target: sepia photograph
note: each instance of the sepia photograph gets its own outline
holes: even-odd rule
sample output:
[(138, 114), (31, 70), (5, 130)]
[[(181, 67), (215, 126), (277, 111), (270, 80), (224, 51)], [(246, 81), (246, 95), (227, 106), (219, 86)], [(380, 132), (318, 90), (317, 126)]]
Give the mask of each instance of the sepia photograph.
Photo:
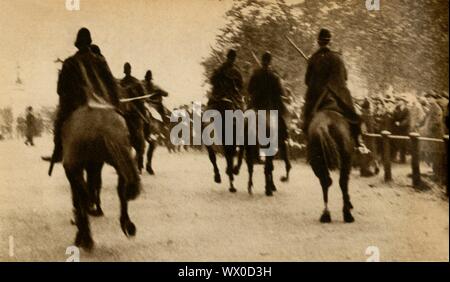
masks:
[[(226, 277), (271, 277), (275, 273), (266, 262), (449, 262), (448, 134), (449, 66), (449, 0), (159, 0), (0, 0), (0, 262), (178, 262), (174, 276), (207, 279)], [(189, 262), (234, 263), (232, 268), (192, 266)]]

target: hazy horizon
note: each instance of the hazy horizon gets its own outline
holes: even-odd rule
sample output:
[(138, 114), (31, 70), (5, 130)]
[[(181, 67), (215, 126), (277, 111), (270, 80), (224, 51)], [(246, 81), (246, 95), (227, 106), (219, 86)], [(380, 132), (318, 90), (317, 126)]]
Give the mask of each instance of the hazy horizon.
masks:
[[(73, 44), (78, 29), (83, 26), (90, 29), (94, 43), (99, 45), (110, 66), (113, 73), (117, 78), (123, 77), (122, 67), (125, 62), (130, 62), (133, 68), (132, 72), (135, 77), (142, 80), (147, 69), (152, 69), (156, 83), (171, 93), (165, 102), (170, 107), (196, 100), (203, 100), (205, 95), (203, 68), (200, 64), (202, 58), (209, 54), (210, 45), (214, 45), (216, 35), (225, 22), (224, 14), (232, 6), (232, 1), (207, 0), (192, 0), (188, 1), (178, 0), (154, 0), (150, 1), (136, 0), (126, 2), (115, 0), (107, 1), (87, 1), (81, 0), (80, 11), (68, 11), (65, 6), (65, 0), (40, 1), (36, 0), (19, 0), (0, 3), (0, 16), (2, 40), (0, 44), (2, 67), (0, 79), (0, 107), (11, 105), (17, 111), (23, 109), (27, 105), (41, 106), (57, 104), (56, 84), (57, 80), (57, 70), (61, 65), (53, 62), (57, 58), (65, 59), (77, 51)], [(16, 83), (18, 64), (21, 68), (20, 75), (23, 82), (23, 89), (19, 92)]]

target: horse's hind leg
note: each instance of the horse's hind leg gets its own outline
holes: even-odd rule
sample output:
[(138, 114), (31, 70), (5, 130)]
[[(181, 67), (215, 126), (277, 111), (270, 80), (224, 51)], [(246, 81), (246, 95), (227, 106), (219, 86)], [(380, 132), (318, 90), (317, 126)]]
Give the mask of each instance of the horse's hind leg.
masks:
[(285, 167), (286, 175), (281, 177), (280, 180), (283, 182), (288, 182), (289, 180), (289, 174), (292, 167), (289, 159), (288, 148), (286, 143), (284, 140), (280, 140), (279, 143), (280, 144), (279, 149), (280, 157), (285, 163)]
[(235, 167), (234, 165), (233, 172), (236, 175), (238, 175), (243, 162), (244, 152), (244, 146), (239, 146), (238, 157), (238, 162)]
[(135, 236), (136, 232), (136, 226), (131, 220), (128, 213), (128, 199), (126, 189), (126, 185), (128, 185), (125, 180), (122, 176), (119, 176), (118, 187), (118, 191), (120, 202), (121, 208), (120, 221), (121, 227), (124, 233), (127, 237), (131, 236)]
[(319, 179), (322, 188), (323, 194), (324, 205), (325, 207), (320, 219), (320, 222), (324, 223), (328, 223), (331, 222), (331, 216), (328, 207), (328, 192), (329, 188), (332, 184), (332, 180), (329, 174), (327, 167), (322, 158), (317, 158), (313, 160), (311, 160), (311, 166), (315, 174)]
[(91, 234), (89, 225), (89, 221), (87, 212), (88, 210), (89, 196), (87, 190), (85, 186), (86, 184), (83, 178), (83, 169), (79, 168), (75, 169), (65, 167), (65, 172), (68, 179), (70, 183), (71, 189), (75, 220), (75, 223), (78, 229), (75, 240), (75, 245), (84, 249), (88, 251), (93, 248), (94, 244)]
[(91, 163), (86, 168), (87, 172), (88, 192), (90, 196), (90, 199), (88, 213), (93, 216), (103, 216), (103, 212), (101, 206), (101, 199), (100, 195), (102, 183), (101, 174), (103, 163)]
[(212, 147), (210, 146), (206, 146), (207, 152), (208, 150), (208, 155), (210, 160), (213, 165), (214, 171), (214, 181), (217, 183), (221, 183), (221, 178), (219, 168), (218, 170), (216, 155)]
[(351, 213), (351, 209), (353, 209), (353, 207), (351, 203), (349, 194), (348, 190), (349, 176), (351, 169), (351, 165), (345, 164), (341, 167), (340, 174), (340, 178), (339, 182), (341, 190), (342, 190), (343, 198), (343, 213), (344, 221), (348, 223), (354, 222), (354, 219)]
[(246, 160), (248, 172), (248, 186), (247, 186), (249, 195), (252, 195), (253, 181), (253, 173), (255, 158), (256, 160), (254, 153), (255, 155), (255, 146), (246, 146), (245, 150), (246, 156)]
[(273, 156), (266, 156), (265, 159), (265, 165), (264, 170), (266, 186), (265, 185), (266, 194), (267, 196), (271, 196), (273, 195), (273, 191), (276, 191), (276, 187), (273, 181)]

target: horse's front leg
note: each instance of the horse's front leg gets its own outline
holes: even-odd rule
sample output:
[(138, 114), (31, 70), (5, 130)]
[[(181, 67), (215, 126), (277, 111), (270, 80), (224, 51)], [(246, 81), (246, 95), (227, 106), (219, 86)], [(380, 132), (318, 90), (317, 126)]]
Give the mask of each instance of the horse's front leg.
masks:
[(156, 147), (156, 141), (149, 139), (149, 143), (148, 141), (149, 146), (147, 150), (147, 159), (146, 168), (147, 172), (151, 175), (154, 175), (155, 173), (152, 167), (152, 160), (154, 151)]
[(229, 182), (230, 186), (229, 190), (231, 193), (235, 193), (237, 191), (235, 187), (233, 182), (234, 180), (233, 167), (233, 163), (234, 157), (236, 150), (236, 148), (237, 147), (229, 145), (231, 146), (224, 146), (224, 149), (226, 161), (226, 174), (227, 174), (229, 178)]
[(65, 172), (68, 179), (70, 183), (72, 195), (73, 209), (74, 214), (75, 218), (75, 223), (78, 229), (75, 240), (75, 246), (80, 247), (88, 251), (92, 250), (94, 243), (92, 238), (90, 229), (89, 224), (88, 214), (87, 214), (89, 202), (89, 196), (86, 188), (86, 184), (83, 178), (83, 169), (81, 168), (74, 169), (74, 168), (65, 167)]
[(218, 170), (216, 155), (212, 146), (206, 146), (206, 150), (207, 148), (209, 158), (213, 166), (214, 172), (214, 181), (217, 183), (221, 183), (221, 178), (219, 168)]
[(136, 153), (136, 159), (138, 166), (139, 174), (141, 174), (144, 166), (145, 143), (145, 138), (143, 133), (143, 129), (139, 129), (139, 130), (136, 137), (136, 147), (135, 145)]

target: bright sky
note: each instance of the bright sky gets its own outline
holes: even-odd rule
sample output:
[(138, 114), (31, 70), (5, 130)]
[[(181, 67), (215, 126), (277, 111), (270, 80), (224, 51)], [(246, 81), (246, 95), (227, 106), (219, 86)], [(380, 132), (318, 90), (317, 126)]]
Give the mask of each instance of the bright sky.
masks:
[[(66, 11), (66, 0), (21, 0), (7, 1), (1, 0), (0, 5), (0, 108), (12, 103), (15, 109), (24, 109), (25, 105), (55, 105), (57, 101), (56, 86), (58, 65), (53, 62), (57, 57), (63, 59), (73, 54), (76, 50), (73, 45), (78, 29), (84, 26), (90, 29), (94, 43), (99, 45), (115, 76), (123, 77), (122, 68), (124, 62), (129, 61), (133, 68), (133, 75), (142, 80), (147, 69), (151, 69), (156, 83), (171, 93), (166, 102), (170, 107), (196, 100), (203, 99), (205, 92), (203, 85), (203, 69), (200, 64), (202, 58), (208, 55), (210, 46), (214, 41), (219, 28), (225, 24), (224, 13), (232, 6), (232, 1), (206, 0), (80, 0), (80, 11)], [(21, 66), (21, 77), (24, 83), (24, 89), (20, 92), (15, 85), (17, 73), (17, 64)]]

